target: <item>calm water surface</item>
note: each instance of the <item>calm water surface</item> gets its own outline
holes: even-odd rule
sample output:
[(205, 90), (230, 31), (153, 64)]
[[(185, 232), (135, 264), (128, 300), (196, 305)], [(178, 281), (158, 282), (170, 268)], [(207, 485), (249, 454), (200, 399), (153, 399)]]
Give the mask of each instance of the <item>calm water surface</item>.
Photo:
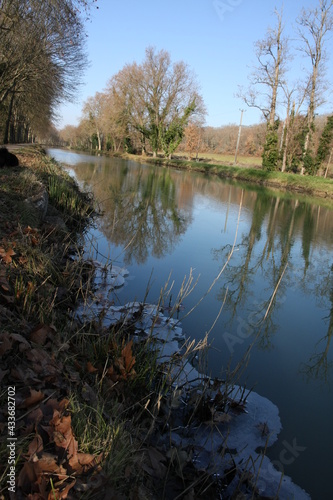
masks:
[[(256, 342), (240, 382), (274, 402), (279, 408), (283, 428), (278, 442), (267, 453), (274, 463), (310, 494), (313, 499), (324, 500), (332, 498), (333, 443), (332, 350), (330, 343), (333, 332), (333, 213), (331, 209), (299, 197), (229, 183), (213, 177), (144, 165), (129, 161), (76, 154), (53, 149), (48, 153), (66, 165), (84, 188), (92, 190), (105, 214), (91, 233), (87, 245), (94, 258), (113, 260), (115, 264), (126, 266), (130, 273), (127, 286), (117, 290), (116, 299), (120, 304), (133, 299), (143, 300), (149, 283), (148, 301), (155, 303), (165, 282), (173, 283), (172, 296), (173, 302), (184, 278), (192, 275), (197, 284), (194, 290), (184, 301), (183, 316), (204, 296), (212, 283), (216, 281), (211, 291), (191, 314), (181, 321), (187, 336), (200, 340), (208, 331), (211, 346), (207, 361), (207, 370), (211, 375), (224, 378), (227, 367), (234, 368), (256, 337)], [(236, 237), (236, 243), (230, 262), (220, 277), (216, 279), (224, 265)]]

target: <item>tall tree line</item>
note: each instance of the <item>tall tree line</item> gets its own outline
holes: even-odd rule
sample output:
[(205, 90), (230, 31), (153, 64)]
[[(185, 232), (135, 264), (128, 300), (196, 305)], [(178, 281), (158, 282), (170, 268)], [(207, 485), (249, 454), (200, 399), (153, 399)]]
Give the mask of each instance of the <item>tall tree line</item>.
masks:
[(89, 9), (95, 0), (0, 0), (0, 142), (5, 143), (32, 140), (34, 135), (49, 127), (54, 118), (57, 105), (65, 100), (73, 100), (87, 62), (85, 50), (85, 36), (83, 28), (83, 15), (88, 15)]

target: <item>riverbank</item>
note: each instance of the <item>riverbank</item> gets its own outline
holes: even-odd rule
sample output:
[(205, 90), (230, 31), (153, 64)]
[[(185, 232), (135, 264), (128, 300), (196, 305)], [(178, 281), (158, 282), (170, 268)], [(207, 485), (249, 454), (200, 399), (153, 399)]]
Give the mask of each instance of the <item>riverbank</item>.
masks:
[(302, 194), (313, 197), (322, 198), (333, 201), (333, 180), (315, 176), (303, 176), (289, 173), (273, 172), (268, 172), (258, 168), (243, 166), (230, 166), (201, 161), (190, 161), (182, 159), (172, 159), (147, 157), (126, 154), (122, 157), (132, 160), (162, 166), (166, 166), (178, 169), (199, 172), (209, 175), (215, 175), (222, 178), (243, 182), (259, 186), (292, 192)]
[[(80, 191), (73, 180), (39, 148), (30, 147), (15, 151), (20, 161), (19, 167), (1, 169), (0, 264), (1, 383), (5, 389), (1, 397), (1, 493), (5, 499), (15, 489), (15, 498), (83, 498), (221, 498), (230, 498), (238, 494), (251, 498), (277, 494), (309, 498), (305, 493), (275, 471), (264, 455), (256, 452), (275, 441), (281, 427), (277, 408), (266, 399), (235, 386), (239, 372), (225, 373), (225, 381), (210, 380), (194, 369), (190, 361), (195, 357), (197, 366), (207, 347), (204, 341), (197, 345), (184, 338), (178, 321), (174, 317), (181, 304), (181, 295), (173, 305), (162, 295), (158, 306), (141, 303), (115, 305), (111, 291), (126, 280), (126, 270), (89, 261), (83, 252), (84, 234), (96, 216), (92, 199)], [(8, 449), (8, 437), (15, 439)]]

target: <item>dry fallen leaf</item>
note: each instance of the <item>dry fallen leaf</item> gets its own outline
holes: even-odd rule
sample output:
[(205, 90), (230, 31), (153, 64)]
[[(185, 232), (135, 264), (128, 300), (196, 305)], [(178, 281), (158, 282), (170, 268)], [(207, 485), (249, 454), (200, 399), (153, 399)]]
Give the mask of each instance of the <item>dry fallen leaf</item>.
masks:
[(24, 383), (26, 386), (30, 384), (34, 385), (36, 384), (40, 384), (40, 379), (37, 375), (35, 371), (30, 368), (23, 365), (21, 366), (17, 365), (17, 366), (12, 368), (11, 371), (11, 375), (14, 379)]
[(54, 430), (54, 435), (53, 435), (56, 448), (61, 449), (67, 450), (68, 459), (76, 455), (78, 450), (78, 444), (74, 437), (71, 425), (71, 415), (61, 415), (58, 410), (54, 410), (53, 418), (50, 423)]
[(88, 373), (94, 373), (98, 372), (98, 369), (94, 367), (90, 361), (88, 361), (86, 365), (86, 366)]
[(60, 401), (54, 398), (51, 398), (46, 402), (45, 407), (45, 414), (48, 413), (52, 415), (50, 416), (53, 416), (54, 410), (58, 410), (59, 412), (63, 412), (67, 409), (69, 402), (69, 400), (65, 398)]
[(112, 366), (108, 368), (107, 372), (106, 372), (109, 377), (110, 377), (113, 382), (116, 382), (119, 378), (119, 377), (115, 371), (114, 367)]
[(67, 476), (66, 470), (63, 466), (58, 464), (58, 457), (49, 453), (43, 452), (40, 458), (34, 462), (35, 470), (38, 475), (46, 472), (49, 473), (55, 474), (61, 479)]
[(8, 332), (4, 332), (1, 334), (0, 341), (0, 356), (1, 356), (6, 353), (6, 352), (12, 348), (12, 344), (13, 342), (11, 337), (9, 333)]
[(232, 416), (226, 413), (223, 413), (215, 412), (213, 416), (213, 422), (216, 423), (227, 423), (231, 421), (232, 420)]
[(31, 236), (31, 243), (33, 246), (37, 246), (39, 242), (39, 239), (33, 236)]
[(43, 441), (40, 435), (38, 434), (36, 434), (36, 435), (30, 443), (29, 446), (28, 451), (28, 455), (27, 453), (29, 460), (34, 455), (41, 452), (43, 449)]
[(122, 350), (122, 354), (124, 361), (124, 367), (127, 373), (129, 373), (133, 367), (135, 363), (135, 357), (133, 356), (132, 351), (133, 340), (131, 340)]
[(86, 383), (83, 384), (83, 385), (81, 394), (84, 400), (93, 406), (97, 404), (98, 398), (95, 391)]
[(6, 278), (2, 273), (0, 276), (0, 285), (2, 289), (3, 290), (7, 292), (10, 291), (10, 287), (8, 282)]
[(69, 459), (68, 463), (71, 469), (70, 473), (74, 472), (80, 474), (88, 472), (90, 469), (95, 468), (100, 462), (102, 458), (102, 454), (97, 456), (87, 453), (78, 453)]
[(31, 485), (35, 483), (37, 478), (35, 471), (33, 462), (25, 462), (19, 473), (17, 486), (23, 490), (25, 492), (29, 492), (30, 494), (31, 489)]
[(35, 428), (37, 424), (41, 422), (43, 420), (44, 416), (40, 406), (34, 409), (35, 410), (30, 411), (27, 417), (27, 422), (33, 423)]
[(167, 469), (166, 465), (162, 462), (166, 462), (166, 456), (164, 455), (155, 448), (151, 447), (147, 448), (147, 453), (149, 457), (154, 473), (153, 475), (160, 478), (164, 477), (166, 473)]
[(5, 247), (0, 247), (0, 256), (5, 263), (8, 264), (12, 262), (12, 256), (16, 255), (16, 254), (12, 248), (9, 248), (7, 251), (3, 248)]
[(39, 345), (44, 345), (45, 342), (47, 338), (53, 336), (55, 332), (53, 328), (51, 326), (44, 324), (39, 324), (31, 331), (30, 336), (31, 341)]
[(48, 500), (65, 500), (68, 496), (68, 494), (71, 488), (75, 485), (76, 481), (76, 479), (74, 479), (71, 483), (67, 484), (64, 488), (60, 489), (52, 489), (54, 490), (50, 492), (48, 496)]
[(30, 348), (31, 347), (29, 341), (28, 343), (27, 339), (22, 336), (22, 335), (14, 333), (11, 333), (11, 338), (16, 341), (22, 344), (28, 348)]
[(36, 404), (44, 399), (44, 395), (41, 391), (37, 391), (33, 389), (30, 389), (30, 396), (26, 398), (20, 406), (23, 407), (29, 407)]
[(155, 448), (149, 447), (146, 451), (147, 460), (144, 461), (141, 466), (150, 476), (155, 477), (160, 479), (166, 476), (167, 468), (163, 462), (166, 462), (166, 456), (162, 454)]

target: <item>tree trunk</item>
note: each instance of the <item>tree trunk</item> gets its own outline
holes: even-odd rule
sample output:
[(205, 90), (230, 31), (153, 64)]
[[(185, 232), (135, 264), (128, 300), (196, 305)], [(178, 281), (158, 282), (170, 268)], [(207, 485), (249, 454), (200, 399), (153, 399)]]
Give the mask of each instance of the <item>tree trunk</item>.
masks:
[(289, 141), (289, 126), (286, 122), (287, 122), (287, 119), (286, 119), (285, 138), (284, 142), (283, 157), (281, 169), (281, 172), (284, 172), (286, 168), (287, 154), (288, 147)]
[(101, 151), (101, 138), (98, 128), (96, 132), (96, 133), (98, 141), (98, 150)]
[[(307, 131), (304, 144), (303, 159), (307, 155), (309, 148), (310, 142), (312, 137), (312, 133), (314, 128), (315, 115), (314, 110), (315, 112), (315, 94), (317, 82), (317, 67), (315, 66), (313, 70), (312, 81), (312, 88), (310, 96), (310, 100), (308, 110)], [(300, 174), (304, 175), (305, 168), (304, 165), (304, 161), (303, 161)]]
[(3, 144), (8, 144), (9, 140), (9, 134), (10, 124), (12, 116), (12, 113), (14, 98), (15, 95), (13, 91), (9, 104), (9, 105), (7, 117), (5, 125), (5, 127), (3, 139)]
[(329, 160), (328, 161), (325, 171), (324, 178), (327, 178), (327, 174), (330, 166), (333, 150), (333, 147), (330, 152)]
[(283, 48), (281, 43), (282, 27), (282, 17), (280, 14), (278, 17), (278, 31), (276, 41), (277, 53), (277, 57), (275, 63), (274, 80), (272, 88), (272, 93), (270, 113), (269, 123), (270, 127), (274, 126), (276, 112), (277, 94), (278, 88), (280, 81), (280, 72), (281, 68), (282, 52)]
[(282, 145), (283, 151), (283, 157), (281, 169), (281, 172), (284, 172), (286, 168), (288, 149), (290, 134), (291, 125), (292, 121), (291, 119), (295, 114), (295, 102), (293, 102), (292, 113), (291, 118), (290, 116), (290, 96), (288, 96), (287, 113), (286, 118), (284, 123), (283, 134), (283, 141)]
[(146, 156), (146, 149), (145, 138), (144, 134), (141, 134), (141, 152), (142, 156)]

